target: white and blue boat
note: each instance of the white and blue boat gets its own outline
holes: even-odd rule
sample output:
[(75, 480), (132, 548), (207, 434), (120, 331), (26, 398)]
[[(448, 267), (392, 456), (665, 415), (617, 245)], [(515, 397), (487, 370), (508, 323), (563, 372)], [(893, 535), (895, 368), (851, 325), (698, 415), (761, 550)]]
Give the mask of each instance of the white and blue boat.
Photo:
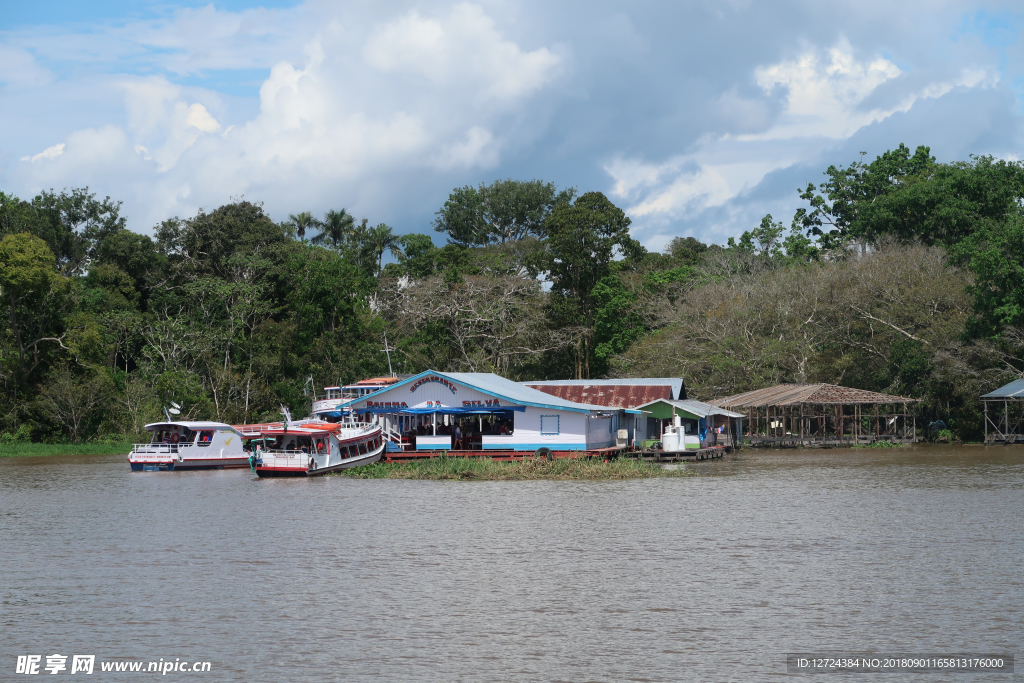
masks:
[(136, 444), (127, 459), (133, 471), (168, 471), (206, 469), (221, 469), (249, 467), (249, 453), (246, 449), (245, 436), (231, 425), (217, 422), (180, 422), (169, 421), (145, 425), (152, 436), (150, 442), (145, 444)]

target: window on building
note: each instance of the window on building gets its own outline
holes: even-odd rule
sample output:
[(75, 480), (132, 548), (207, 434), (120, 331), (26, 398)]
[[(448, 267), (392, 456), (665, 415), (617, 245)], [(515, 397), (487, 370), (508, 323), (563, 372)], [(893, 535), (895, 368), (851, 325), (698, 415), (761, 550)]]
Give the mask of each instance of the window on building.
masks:
[(540, 435), (560, 435), (559, 415), (541, 415), (540, 418), (541, 422), (540, 429)]

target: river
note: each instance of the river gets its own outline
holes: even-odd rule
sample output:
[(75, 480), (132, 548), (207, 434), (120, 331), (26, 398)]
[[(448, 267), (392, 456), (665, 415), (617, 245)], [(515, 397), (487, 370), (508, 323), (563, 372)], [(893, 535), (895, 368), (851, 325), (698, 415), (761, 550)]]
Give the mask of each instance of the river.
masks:
[[(209, 673), (169, 672), (162, 679), (221, 681), (749, 681), (785, 678), (788, 652), (1020, 653), (1024, 626), (1024, 447), (921, 445), (904, 449), (744, 451), (721, 460), (690, 465), (701, 477), (615, 482), (440, 482), (323, 477), (306, 480), (259, 480), (248, 471), (131, 473), (123, 457), (8, 458), (0, 460), (1, 680), (14, 680), (16, 655), (94, 654), (99, 662), (117, 660), (210, 662)], [(1022, 680), (1019, 674), (960, 674), (968, 680)], [(106, 674), (90, 680), (138, 680), (140, 674)], [(951, 674), (931, 674), (914, 680), (962, 680)], [(900, 680), (907, 676), (880, 674), (871, 680)]]

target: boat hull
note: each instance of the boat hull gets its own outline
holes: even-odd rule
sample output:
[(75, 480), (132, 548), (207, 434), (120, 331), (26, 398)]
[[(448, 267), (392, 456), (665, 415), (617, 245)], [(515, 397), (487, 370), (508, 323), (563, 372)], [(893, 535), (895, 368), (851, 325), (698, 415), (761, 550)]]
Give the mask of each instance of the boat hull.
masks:
[(313, 469), (305, 467), (282, 466), (257, 464), (255, 468), (257, 476), (265, 478), (286, 477), (304, 477), (324, 475), (332, 472), (371, 464), (380, 460), (384, 450), (383, 446), (373, 452), (356, 458), (351, 458), (334, 465)]
[(249, 467), (249, 461), (247, 457), (238, 457), (207, 459), (162, 459), (144, 458), (134, 459), (129, 457), (128, 461), (132, 471), (173, 471), (196, 470), (237, 469)]

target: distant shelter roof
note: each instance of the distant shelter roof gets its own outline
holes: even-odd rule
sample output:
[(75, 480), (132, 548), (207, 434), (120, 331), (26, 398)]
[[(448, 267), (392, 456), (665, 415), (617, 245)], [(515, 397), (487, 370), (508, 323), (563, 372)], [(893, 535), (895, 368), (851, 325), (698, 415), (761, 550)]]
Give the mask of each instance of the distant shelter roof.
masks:
[(981, 399), (1024, 399), (1024, 379), (1018, 379), (981, 397)]
[(917, 399), (885, 394), (824, 383), (818, 384), (783, 384), (713, 400), (713, 405), (735, 409), (769, 406), (779, 406), (809, 404), (820, 405), (824, 404), (847, 405), (860, 404), (864, 405), (906, 403), (916, 402)]
[(603, 406), (613, 408), (634, 408), (658, 399), (672, 400), (686, 397), (684, 382), (682, 378), (621, 378), (604, 380), (551, 380), (522, 382), (523, 385), (571, 402)]

